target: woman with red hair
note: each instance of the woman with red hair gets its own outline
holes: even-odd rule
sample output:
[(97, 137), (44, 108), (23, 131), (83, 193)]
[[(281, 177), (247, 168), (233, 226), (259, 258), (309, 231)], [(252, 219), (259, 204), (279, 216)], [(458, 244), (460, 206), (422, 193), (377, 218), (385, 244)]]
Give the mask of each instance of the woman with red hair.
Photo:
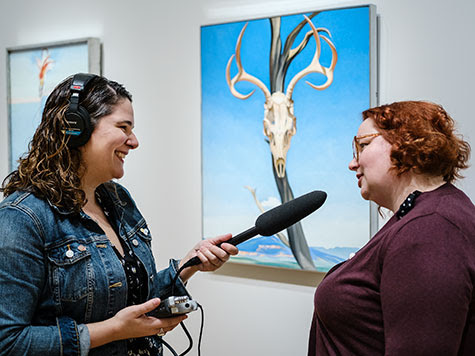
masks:
[(394, 214), (375, 236), (349, 260), (333, 268), (326, 276), (315, 292), (315, 310), (311, 329), (308, 355), (475, 355), (475, 207), (467, 196), (452, 184), (460, 176), (460, 170), (466, 168), (470, 153), (470, 145), (454, 133), (454, 121), (441, 106), (428, 102), (407, 100), (363, 111), (363, 121), (353, 142), (354, 155), (348, 169), (355, 171), (362, 197), (392, 211)]

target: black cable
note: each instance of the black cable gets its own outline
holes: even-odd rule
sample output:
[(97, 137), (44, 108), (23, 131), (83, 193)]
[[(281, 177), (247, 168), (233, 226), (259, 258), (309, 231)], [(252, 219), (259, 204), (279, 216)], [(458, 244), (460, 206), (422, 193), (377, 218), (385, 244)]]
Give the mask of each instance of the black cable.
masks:
[(191, 336), (189, 332), (183, 322), (180, 322), (180, 325), (184, 331), (189, 341), (189, 345), (187, 349), (179, 355), (176, 352), (162, 337), (162, 343), (171, 351), (174, 356), (183, 356), (185, 355), (192, 349), (193, 345), (193, 341)]
[[(179, 355), (177, 355), (175, 351), (162, 339), (166, 347), (172, 352), (174, 356), (183, 356), (187, 354), (191, 350), (193, 346), (193, 340), (189, 332), (182, 321), (180, 324), (186, 335), (189, 341), (189, 346), (184, 352)], [(204, 326), (204, 310), (202, 306), (198, 303), (197, 304), (201, 313), (201, 321), (199, 337), (198, 348), (198, 356), (201, 356), (201, 344)], [(187, 266), (182, 266), (177, 272), (173, 279), (171, 289), (171, 295), (174, 297), (175, 285), (179, 276), (181, 272)], [(192, 299), (191, 295), (190, 295), (186, 289), (185, 291), (189, 298)]]
[(183, 356), (189, 352), (192, 348), (193, 344), (193, 341), (191, 336), (189, 332), (185, 326), (183, 322), (180, 322), (180, 324), (185, 333), (188, 338), (189, 342), (190, 342), (188, 348), (182, 353), (178, 356)]
[[(201, 344), (204, 325), (204, 311), (202, 307), (198, 302), (197, 304), (200, 309), (201, 315), (201, 322), (199, 338), (198, 347), (198, 356), (202, 355), (201, 354)], [(180, 324), (184, 331), (187, 336), (190, 343), (188, 348), (182, 353), (178, 356), (183, 356), (185, 355), (192, 349), (193, 345), (193, 341), (191, 336), (184, 323), (182, 321)]]
[[(176, 274), (173, 279), (171, 287), (171, 296), (174, 296), (175, 288), (176, 283), (179, 276), (181, 272), (186, 267), (182, 266), (183, 267), (179, 268)], [(192, 299), (187, 290), (185, 288), (185, 291), (189, 298)]]
[(200, 350), (201, 348), (201, 344), (203, 332), (204, 324), (204, 311), (202, 307), (198, 302), (197, 304), (200, 310), (201, 314), (201, 323), (199, 336), (198, 349), (198, 356), (202, 355), (201, 354)]
[(171, 352), (174, 356), (179, 356), (171, 346), (162, 338), (161, 340), (162, 344), (166, 346)]

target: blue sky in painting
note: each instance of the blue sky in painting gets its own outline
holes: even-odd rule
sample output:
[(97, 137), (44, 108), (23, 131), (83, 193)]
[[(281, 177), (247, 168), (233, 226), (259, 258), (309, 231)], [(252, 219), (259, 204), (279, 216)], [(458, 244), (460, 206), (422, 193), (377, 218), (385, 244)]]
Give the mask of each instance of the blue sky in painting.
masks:
[[(361, 198), (354, 173), (347, 168), (352, 155), (351, 142), (361, 121), (361, 112), (369, 107), (369, 7), (356, 7), (322, 12), (312, 19), (315, 25), (329, 30), (338, 53), (338, 59), (332, 84), (327, 90), (319, 91), (311, 88), (304, 81), (320, 84), (324, 79), (317, 74), (308, 75), (297, 83), (293, 95), (295, 115), (297, 119), (297, 134), (293, 137), (287, 157), (287, 175), (295, 196), (314, 190), (325, 190), (329, 196), (323, 207), (302, 222), (309, 245), (328, 247), (361, 247), (369, 238), (369, 204)], [(255, 187), (258, 198), (269, 208), (279, 203), (280, 199), (272, 173), (270, 150), (263, 134), (264, 95), (258, 88), (247, 82), (238, 83), (237, 88), (242, 94), (257, 89), (248, 100), (237, 99), (230, 92), (225, 81), (225, 70), (228, 59), (234, 52), (237, 38), (246, 21), (206, 26), (201, 27), (203, 195), (203, 236), (212, 236), (226, 232), (237, 233), (251, 226), (260, 213), (245, 186)], [(243, 68), (269, 86), (268, 58), (270, 46), (270, 27), (268, 19), (251, 20), (243, 37), (241, 52)], [(292, 63), (287, 73), (286, 82), (311, 62), (316, 44), (313, 39)], [(282, 17), (281, 34), (283, 45), (287, 35), (303, 18), (302, 14)], [(331, 59), (330, 48), (322, 41), (321, 64), (328, 66)], [(294, 43), (298, 44), (310, 28), (308, 23)], [(237, 71), (233, 61), (231, 75)]]

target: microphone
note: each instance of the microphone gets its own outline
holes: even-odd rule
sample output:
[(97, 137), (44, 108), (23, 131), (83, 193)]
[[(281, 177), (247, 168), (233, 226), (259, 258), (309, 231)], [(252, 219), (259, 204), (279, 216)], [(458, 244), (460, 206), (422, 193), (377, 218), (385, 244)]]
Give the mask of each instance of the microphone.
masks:
[[(291, 226), (312, 213), (323, 205), (327, 197), (326, 193), (322, 191), (313, 191), (292, 200), (263, 213), (255, 220), (255, 226), (235, 236), (230, 239), (219, 244), (218, 247), (223, 243), (229, 243), (235, 246), (259, 234), (263, 236), (271, 236)], [(201, 264), (201, 260), (196, 256), (185, 263), (181, 269), (196, 265)]]

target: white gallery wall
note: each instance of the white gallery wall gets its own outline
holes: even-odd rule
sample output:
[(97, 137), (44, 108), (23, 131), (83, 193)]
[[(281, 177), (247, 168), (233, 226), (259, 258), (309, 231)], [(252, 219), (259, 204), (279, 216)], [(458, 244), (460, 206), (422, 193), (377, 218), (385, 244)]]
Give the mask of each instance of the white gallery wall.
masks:
[[(99, 37), (103, 44), (103, 75), (124, 84), (133, 93), (137, 136), (141, 147), (126, 158), (126, 176), (120, 181), (129, 188), (150, 225), (154, 238), (154, 250), (159, 268), (165, 266), (169, 257), (182, 257), (201, 237), (200, 74), (200, 25), (329, 8), (368, 4), (362, 1), (252, 0), (147, 0), (129, 1), (119, 0), (68, 2), (57, 0), (32, 1), (18, 0), (0, 2), (0, 160), (0, 178), (8, 174), (8, 151), (6, 75), (6, 48), (87, 37)], [(471, 0), (374, 0), (380, 23), (379, 75), (380, 103), (411, 99), (424, 99), (441, 103), (457, 122), (458, 128), (475, 149), (475, 123), (473, 116), (475, 69), (474, 20), (475, 2)], [(313, 307), (313, 292), (323, 274), (234, 265), (226, 265), (220, 273), (197, 274), (189, 283), (189, 291), (204, 307), (206, 315), (202, 353), (209, 356), (228, 355), (305, 355)], [(465, 171), (466, 179), (458, 184), (475, 200), (475, 169)], [(186, 348), (187, 342), (182, 330), (178, 329), (165, 338), (180, 352)], [(187, 324), (196, 341), (191, 355), (197, 355), (199, 313), (190, 314)]]

